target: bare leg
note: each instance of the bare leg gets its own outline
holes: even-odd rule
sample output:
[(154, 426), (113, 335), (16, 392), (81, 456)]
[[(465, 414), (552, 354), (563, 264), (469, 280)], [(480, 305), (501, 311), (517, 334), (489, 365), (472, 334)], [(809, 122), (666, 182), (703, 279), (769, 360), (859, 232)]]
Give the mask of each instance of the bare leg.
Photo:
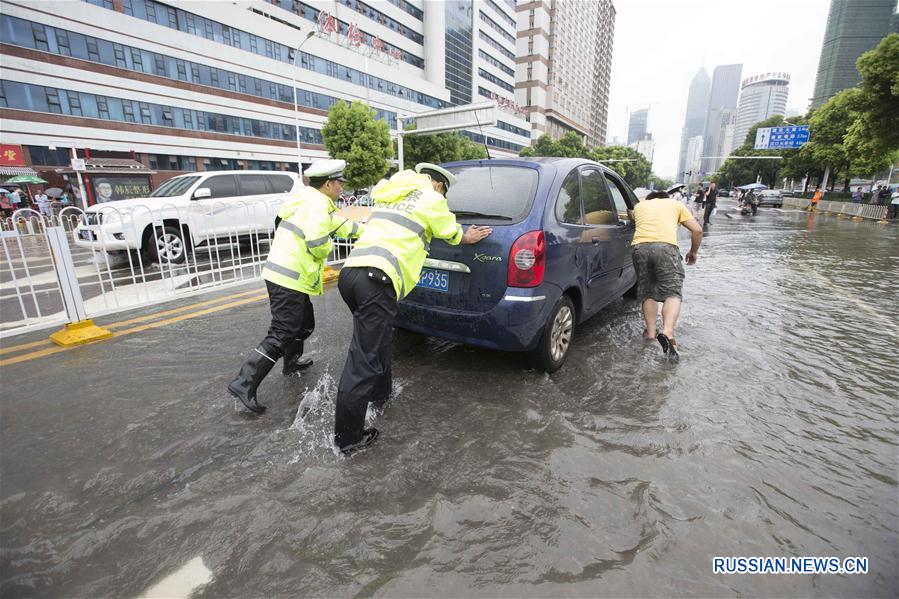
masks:
[(662, 309), (662, 332), (670, 339), (674, 339), (674, 330), (679, 316), (681, 305), (681, 299), (676, 297), (670, 297), (664, 301)]
[(656, 339), (656, 323), (658, 311), (658, 302), (652, 299), (646, 299), (642, 305), (642, 309), (645, 322), (645, 332), (644, 339), (652, 341)]

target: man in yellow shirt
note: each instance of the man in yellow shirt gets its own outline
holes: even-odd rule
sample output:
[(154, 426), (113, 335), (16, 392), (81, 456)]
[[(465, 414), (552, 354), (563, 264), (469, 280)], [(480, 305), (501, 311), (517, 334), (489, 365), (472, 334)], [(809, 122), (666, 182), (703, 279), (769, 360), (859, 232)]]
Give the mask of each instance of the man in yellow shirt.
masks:
[[(644, 201), (638, 203), (634, 210), (636, 230), (632, 243), (633, 260), (637, 276), (637, 295), (641, 303), (645, 322), (644, 339), (648, 340), (657, 339), (665, 353), (675, 360), (678, 356), (674, 332), (682, 301), (681, 293), (685, 272), (677, 241), (677, 229), (680, 224), (691, 232), (692, 245), (685, 258), (688, 265), (695, 264), (703, 233), (702, 228), (684, 205), (670, 197), (663, 190), (649, 193)], [(658, 333), (656, 324), (659, 303), (662, 303), (662, 331)]]

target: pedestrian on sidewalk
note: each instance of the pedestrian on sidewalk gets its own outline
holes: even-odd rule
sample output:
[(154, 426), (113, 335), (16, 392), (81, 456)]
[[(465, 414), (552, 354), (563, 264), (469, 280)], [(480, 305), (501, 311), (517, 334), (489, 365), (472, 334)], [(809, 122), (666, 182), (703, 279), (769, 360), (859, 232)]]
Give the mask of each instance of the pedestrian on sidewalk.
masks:
[(34, 198), (42, 217), (48, 218), (52, 217), (52, 210), (51, 201), (42, 188), (40, 188)]
[(278, 212), (275, 233), (263, 272), (270, 301), (271, 323), (267, 335), (245, 360), (237, 376), (228, 386), (228, 391), (253, 412), (261, 414), (267, 408), (259, 404), (256, 395), (258, 386), (279, 359), (283, 357), (282, 374), (290, 375), (310, 366), (313, 360), (303, 357), (304, 342), (313, 332), (315, 325), (313, 307), (309, 295), (321, 295), (323, 291), (322, 278), (324, 263), (332, 249), (331, 236), (346, 238), (358, 237), (363, 227), (336, 214), (335, 201), (342, 189), (345, 160), (320, 160), (312, 163), (306, 172), (310, 182)]
[[(691, 232), (691, 247), (686, 256), (686, 265), (696, 264), (703, 233), (702, 228), (683, 205), (673, 200), (664, 192), (652, 192), (634, 208), (636, 229), (632, 244), (633, 261), (637, 276), (637, 295), (641, 305), (645, 323), (643, 338), (649, 341), (656, 339), (671, 359), (678, 360), (678, 347), (675, 338), (675, 329), (682, 302), (682, 287), (685, 274), (683, 262), (677, 241), (677, 226), (683, 226)], [(660, 302), (662, 306), (662, 331), (657, 331), (657, 319)]]
[(335, 445), (346, 455), (370, 445), (377, 439), (378, 429), (363, 427), (369, 402), (379, 407), (387, 401), (392, 388), (391, 365), (393, 323), (399, 302), (416, 286), (432, 238), (441, 239), (452, 245), (477, 243), (493, 231), (490, 227), (471, 226), (464, 232), (449, 209), (445, 196), (456, 180), (455, 175), (436, 165), (421, 162), (412, 170), (404, 170), (375, 186), (370, 195), (374, 209), (365, 231), (353, 248), (339, 275), (339, 292), (353, 315), (353, 335), (344, 369), (339, 382), (335, 418)]
[(15, 187), (9, 195), (9, 201), (13, 212), (22, 208), (27, 207), (27, 203), (23, 207), (23, 201), (21, 189), (19, 187)]
[(718, 192), (716, 183), (712, 182), (705, 196), (705, 207), (703, 219), (703, 226), (707, 227), (710, 223), (710, 220), (713, 212), (716, 208), (717, 198)]
[(858, 186), (856, 191), (852, 195), (852, 203), (857, 204), (861, 204), (863, 197), (862, 187)]
[(895, 219), (899, 218), (899, 190), (898, 190), (892, 194), (891, 204), (889, 206), (888, 213), (890, 219)]

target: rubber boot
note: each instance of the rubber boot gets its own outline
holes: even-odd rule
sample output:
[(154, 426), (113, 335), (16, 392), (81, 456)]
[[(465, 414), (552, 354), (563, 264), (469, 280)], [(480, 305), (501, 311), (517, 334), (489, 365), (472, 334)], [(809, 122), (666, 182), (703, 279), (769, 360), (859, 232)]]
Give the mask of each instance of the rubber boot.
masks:
[(273, 367), (277, 360), (268, 356), (261, 345), (251, 352), (242, 366), (238, 375), (228, 386), (228, 392), (242, 402), (245, 407), (255, 413), (260, 414), (264, 412), (266, 407), (258, 403), (256, 396), (258, 386)]
[(283, 355), (282, 373), (286, 376), (297, 373), (313, 364), (313, 359), (306, 357), (302, 357), (304, 346), (304, 339), (295, 339), (287, 348)]

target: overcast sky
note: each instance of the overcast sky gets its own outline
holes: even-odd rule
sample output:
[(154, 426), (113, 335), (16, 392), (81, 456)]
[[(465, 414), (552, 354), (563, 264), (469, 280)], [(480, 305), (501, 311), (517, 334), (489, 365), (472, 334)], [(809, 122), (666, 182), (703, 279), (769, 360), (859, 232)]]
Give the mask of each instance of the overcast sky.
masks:
[(805, 113), (811, 98), (830, 0), (613, 0), (617, 11), (610, 96), (608, 140), (616, 136), (626, 142), (627, 111), (650, 107), (648, 128), (656, 141), (653, 168), (658, 175), (672, 177), (676, 170), (689, 84), (699, 68), (704, 66), (711, 79), (715, 65), (743, 63), (742, 78), (768, 72), (788, 72), (791, 78), (787, 109)]

